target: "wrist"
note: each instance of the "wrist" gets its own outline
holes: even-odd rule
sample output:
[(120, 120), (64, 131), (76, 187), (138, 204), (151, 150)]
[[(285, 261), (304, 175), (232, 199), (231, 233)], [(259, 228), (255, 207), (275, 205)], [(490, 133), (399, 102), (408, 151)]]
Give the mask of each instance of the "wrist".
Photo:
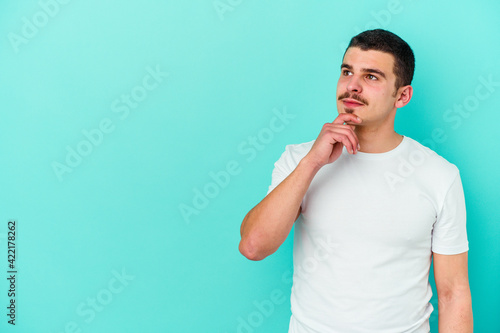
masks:
[(309, 155), (308, 153), (301, 161), (300, 161), (297, 167), (298, 168), (302, 169), (307, 172), (312, 174), (313, 176), (321, 169), (322, 165), (321, 165), (315, 161), (313, 161)]

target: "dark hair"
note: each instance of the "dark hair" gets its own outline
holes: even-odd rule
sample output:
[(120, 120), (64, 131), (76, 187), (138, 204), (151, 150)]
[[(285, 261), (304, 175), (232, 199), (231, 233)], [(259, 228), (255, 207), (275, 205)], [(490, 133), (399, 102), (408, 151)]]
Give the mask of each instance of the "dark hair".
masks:
[(394, 56), (394, 68), (393, 70), (396, 77), (396, 81), (395, 86), (397, 91), (400, 87), (411, 84), (413, 77), (415, 65), (415, 60), (413, 52), (409, 45), (405, 41), (395, 34), (386, 30), (380, 29), (366, 30), (352, 38), (346, 50), (352, 47), (357, 47), (365, 51), (368, 50), (374, 50), (388, 53)]

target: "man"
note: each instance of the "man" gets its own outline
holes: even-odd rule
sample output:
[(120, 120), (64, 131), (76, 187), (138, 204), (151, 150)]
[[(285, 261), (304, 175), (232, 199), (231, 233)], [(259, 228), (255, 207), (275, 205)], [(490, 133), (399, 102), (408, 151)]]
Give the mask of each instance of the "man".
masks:
[(438, 297), (440, 333), (473, 332), (472, 310), (467, 265), (468, 245), (464, 196), (458, 168), (434, 152), (413, 140), (394, 131), (395, 111), (409, 103), (413, 92), (414, 55), (409, 45), (395, 34), (381, 29), (362, 32), (352, 39), (344, 55), (337, 87), (337, 105), (339, 116), (332, 122), (324, 125), (316, 140), (298, 145), (288, 145), (275, 166), (268, 195), (245, 216), (241, 228), (240, 252), (250, 260), (261, 260), (275, 252), (285, 240), (296, 220), (294, 239), (294, 268), (289, 333), (342, 332), (418, 333), (430, 331), (429, 319), (434, 307), (429, 303), (432, 293), (428, 278), (432, 257)]

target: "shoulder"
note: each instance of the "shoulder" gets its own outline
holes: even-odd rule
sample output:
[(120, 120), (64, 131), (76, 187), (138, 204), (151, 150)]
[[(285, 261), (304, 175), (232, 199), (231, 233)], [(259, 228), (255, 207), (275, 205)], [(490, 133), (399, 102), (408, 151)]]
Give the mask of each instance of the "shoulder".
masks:
[(408, 142), (406, 153), (406, 158), (410, 165), (423, 176), (431, 179), (440, 183), (449, 183), (453, 181), (459, 173), (458, 167), (441, 156), (431, 149), (408, 137), (406, 137)]
[(310, 150), (314, 144), (315, 140), (313, 140), (308, 142), (296, 144), (290, 144), (285, 146), (285, 149), (280, 158), (275, 164), (285, 164), (291, 167), (295, 167), (300, 161)]
[(289, 152), (291, 154), (298, 155), (307, 154), (310, 150), (314, 144), (315, 140), (313, 140), (308, 142), (296, 144), (290, 144), (285, 146), (285, 152)]

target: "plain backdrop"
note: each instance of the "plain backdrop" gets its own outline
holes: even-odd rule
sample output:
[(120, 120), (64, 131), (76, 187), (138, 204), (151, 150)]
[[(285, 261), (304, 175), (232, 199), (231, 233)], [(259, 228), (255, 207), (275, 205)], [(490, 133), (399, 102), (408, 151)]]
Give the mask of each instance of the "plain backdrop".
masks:
[[(351, 37), (366, 29), (385, 28), (399, 35), (411, 45), (416, 57), (413, 99), (396, 116), (396, 131), (429, 146), (460, 169), (466, 198), (469, 245), (469, 274), (476, 332), (500, 332), (500, 262), (498, 113), (500, 98), (500, 20), (499, 1), (432, 1), (428, 0), (346, 1), (249, 1), (245, 0), (135, 1), (26, 0), (0, 2), (0, 220), (1, 276), (7, 276), (7, 222), (16, 219), (16, 326), (7, 324), (8, 280), (0, 279), (1, 332), (109, 332), (287, 332), (289, 322), (293, 232), (277, 252), (260, 262), (249, 261), (238, 252), (239, 228), (244, 215), (266, 195), (273, 167), (286, 145), (314, 140), (324, 123), (337, 117), (335, 94), (343, 52)], [(433, 332), (437, 332), (437, 300), (435, 292), (431, 301), (435, 309), (430, 319)]]

